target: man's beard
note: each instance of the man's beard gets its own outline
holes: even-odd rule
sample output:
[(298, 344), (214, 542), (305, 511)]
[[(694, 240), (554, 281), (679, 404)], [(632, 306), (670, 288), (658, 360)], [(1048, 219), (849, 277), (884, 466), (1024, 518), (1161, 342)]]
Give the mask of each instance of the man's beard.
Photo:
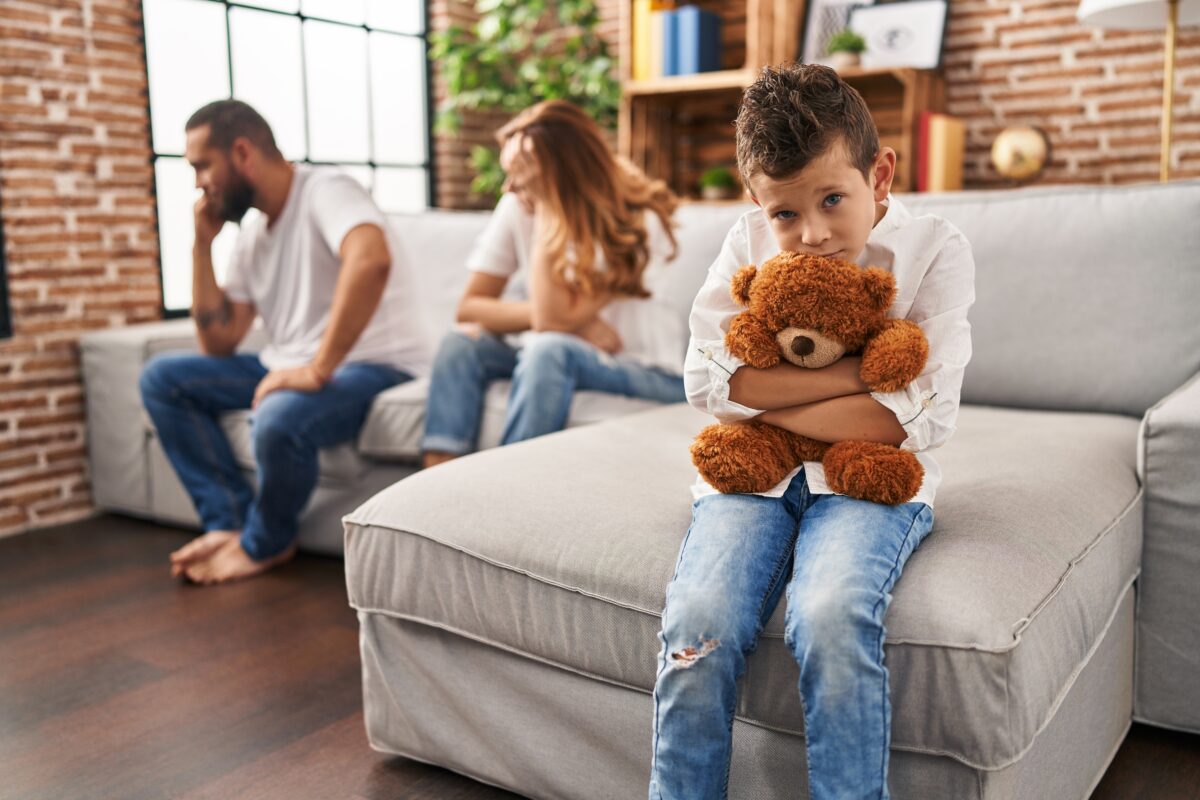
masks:
[(254, 191), (250, 184), (239, 175), (232, 173), (229, 186), (220, 198), (219, 213), (220, 218), (230, 222), (239, 223), (254, 202)]

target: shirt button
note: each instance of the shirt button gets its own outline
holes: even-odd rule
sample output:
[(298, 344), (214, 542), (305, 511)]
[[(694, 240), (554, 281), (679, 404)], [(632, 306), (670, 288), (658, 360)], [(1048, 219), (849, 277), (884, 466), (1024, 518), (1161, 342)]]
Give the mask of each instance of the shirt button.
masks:
[(706, 361), (712, 361), (713, 357), (713, 353), (711, 348), (705, 348), (703, 351), (703, 359)]
[(927, 410), (931, 408), (934, 403), (934, 395), (927, 395), (921, 402), (922, 407)]

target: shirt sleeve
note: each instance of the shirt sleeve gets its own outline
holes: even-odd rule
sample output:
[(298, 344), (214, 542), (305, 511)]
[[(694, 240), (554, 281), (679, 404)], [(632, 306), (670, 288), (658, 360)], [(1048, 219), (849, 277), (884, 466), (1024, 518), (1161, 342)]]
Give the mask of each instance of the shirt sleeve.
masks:
[(685, 391), (690, 404), (724, 422), (747, 419), (761, 414), (762, 410), (741, 405), (729, 399), (729, 379), (744, 362), (727, 351), (725, 344), (725, 336), (733, 317), (743, 310), (731, 297), (730, 287), (734, 273), (750, 261), (744, 221), (740, 221), (727, 236), (720, 252), (694, 302), (689, 321), (691, 333), (684, 368)]
[(518, 243), (517, 238), (520, 234), (520, 220), (523, 212), (515, 195), (506, 192), (501, 198), (490, 218), (487, 226), (476, 242), (467, 261), (467, 269), (472, 272), (479, 272), (508, 279), (518, 271), (520, 264)]
[(365, 188), (349, 175), (333, 171), (320, 177), (320, 185), (313, 187), (311, 206), (314, 219), (322, 238), (335, 256), (339, 255), (343, 240), (350, 231), (362, 224), (377, 225), (386, 235), (387, 229), (386, 219)]
[(247, 272), (249, 265), (249, 243), (250, 235), (244, 225), (239, 231), (230, 255), (230, 260), (225, 271), (224, 279), (221, 287), (227, 298), (233, 302), (253, 304)]
[(920, 285), (907, 318), (922, 328), (929, 344), (929, 355), (924, 371), (912, 384), (897, 392), (871, 394), (874, 399), (894, 413), (908, 435), (900, 448), (915, 452), (937, 448), (944, 444), (955, 430), (964, 371), (972, 352), (970, 329), (967, 313), (974, 300), (974, 263), (970, 245), (962, 234), (956, 231), (943, 245), (932, 261)]

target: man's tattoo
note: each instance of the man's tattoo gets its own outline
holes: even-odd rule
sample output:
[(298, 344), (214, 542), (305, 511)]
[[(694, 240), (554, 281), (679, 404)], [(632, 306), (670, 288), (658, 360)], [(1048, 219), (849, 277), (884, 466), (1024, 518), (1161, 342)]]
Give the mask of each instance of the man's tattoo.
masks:
[(209, 311), (194, 310), (194, 318), (197, 325), (200, 329), (205, 329), (214, 323), (221, 326), (228, 324), (232, 318), (232, 307), (231, 303), (227, 297), (223, 297), (220, 305), (217, 309)]

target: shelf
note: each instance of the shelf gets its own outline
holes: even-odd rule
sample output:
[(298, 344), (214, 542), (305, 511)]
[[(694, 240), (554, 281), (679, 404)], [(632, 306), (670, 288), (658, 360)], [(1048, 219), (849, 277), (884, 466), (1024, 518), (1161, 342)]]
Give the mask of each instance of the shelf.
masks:
[(755, 71), (740, 69), (738, 70), (726, 70), (680, 76), (675, 76), (639, 81), (628, 81), (622, 89), (626, 97), (663, 96), (718, 90), (743, 89), (751, 84), (758, 75)]

